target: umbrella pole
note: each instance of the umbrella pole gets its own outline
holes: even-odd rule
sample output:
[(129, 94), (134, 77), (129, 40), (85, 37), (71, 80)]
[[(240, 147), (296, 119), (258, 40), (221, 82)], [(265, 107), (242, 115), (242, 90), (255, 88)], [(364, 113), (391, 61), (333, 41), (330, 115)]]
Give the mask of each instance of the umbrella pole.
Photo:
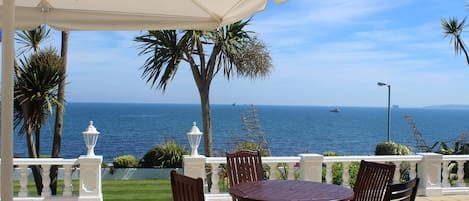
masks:
[(1, 105), (1, 167), (1, 200), (6, 201), (13, 201), (13, 83), (14, 85), (13, 76), (13, 70), (15, 55), (14, 44), (15, 4), (15, 0), (3, 0), (2, 21), (3, 26), (2, 35), (2, 58)]

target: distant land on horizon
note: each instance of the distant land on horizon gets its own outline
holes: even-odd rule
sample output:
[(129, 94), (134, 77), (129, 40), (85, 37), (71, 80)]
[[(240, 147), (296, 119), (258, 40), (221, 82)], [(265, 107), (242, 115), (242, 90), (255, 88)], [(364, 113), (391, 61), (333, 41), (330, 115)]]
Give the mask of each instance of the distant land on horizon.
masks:
[[(439, 109), (469, 109), (469, 104), (446, 104), (436, 105), (422, 106), (418, 106), (408, 107), (399, 105), (395, 104), (397, 105), (392, 105), (392, 108), (398, 109), (399, 108), (416, 108)], [(72, 102), (74, 101), (66, 103), (85, 104), (155, 104), (166, 105), (164, 104), (171, 105), (200, 105), (200, 103), (170, 103), (164, 102), (160, 103), (142, 102), (95, 102), (91, 101), (89, 102), (85, 101), (81, 102)], [(342, 105), (344, 106), (337, 105), (333, 106), (329, 105), (289, 105), (287, 104), (281, 105), (259, 104), (252, 104), (258, 106), (276, 106), (299, 107), (320, 107), (333, 108), (337, 107), (341, 108), (345, 108), (349, 107), (354, 108), (366, 108), (370, 107), (375, 109), (377, 106), (350, 106)], [(218, 105), (244, 106), (252, 105), (248, 103), (212, 103), (213, 106)], [(387, 107), (385, 106), (378, 106), (380, 107)]]
[(443, 105), (436, 105), (426, 106), (423, 108), (438, 109), (465, 109), (469, 110), (469, 104), (447, 104)]

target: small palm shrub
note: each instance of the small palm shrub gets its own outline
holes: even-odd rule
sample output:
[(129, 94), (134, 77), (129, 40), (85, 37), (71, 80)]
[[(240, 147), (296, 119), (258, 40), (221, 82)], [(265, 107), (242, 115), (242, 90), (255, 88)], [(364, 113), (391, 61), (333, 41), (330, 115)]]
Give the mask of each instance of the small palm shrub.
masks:
[(137, 159), (132, 155), (126, 155), (122, 156), (119, 156), (113, 159), (113, 167), (116, 168), (132, 168), (137, 167), (138, 163)]
[(168, 168), (178, 168), (182, 167), (183, 155), (188, 155), (189, 151), (182, 145), (178, 144), (173, 141), (168, 141), (164, 143), (156, 146), (149, 150), (143, 157), (139, 162), (139, 167), (145, 167), (149, 168), (153, 167)]

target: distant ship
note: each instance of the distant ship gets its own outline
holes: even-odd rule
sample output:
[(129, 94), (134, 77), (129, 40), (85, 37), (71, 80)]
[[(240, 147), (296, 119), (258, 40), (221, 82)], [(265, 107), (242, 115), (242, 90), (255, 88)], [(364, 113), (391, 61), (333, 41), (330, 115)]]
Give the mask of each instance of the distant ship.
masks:
[(330, 108), (329, 112), (337, 112), (335, 113), (339, 112), (340, 112), (340, 111), (339, 107), (336, 107), (331, 109)]

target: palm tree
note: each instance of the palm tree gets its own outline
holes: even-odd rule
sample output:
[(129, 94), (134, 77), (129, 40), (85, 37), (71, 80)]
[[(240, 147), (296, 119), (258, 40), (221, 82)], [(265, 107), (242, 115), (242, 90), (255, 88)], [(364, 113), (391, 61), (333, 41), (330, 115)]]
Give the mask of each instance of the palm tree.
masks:
[(141, 69), (143, 70), (142, 77), (153, 87), (160, 89), (164, 92), (169, 81), (174, 78), (182, 60), (189, 64), (195, 82), (198, 89), (201, 103), (204, 139), (204, 151), (206, 156), (212, 156), (212, 133), (209, 94), (212, 80), (222, 70), (226, 79), (230, 79), (234, 75), (251, 78), (266, 77), (270, 72), (272, 66), (270, 56), (264, 44), (244, 29), (250, 20), (237, 22), (211, 31), (198, 31), (190, 30), (178, 31), (174, 30), (150, 31), (143, 35), (135, 38), (136, 42), (141, 43), (139, 55), (149, 55)]
[(466, 26), (465, 23), (466, 18), (465, 17), (462, 21), (458, 22), (457, 18), (449, 18), (448, 20), (445, 19), (441, 19), (441, 24), (444, 31), (443, 33), (445, 38), (448, 37), (450, 38), (450, 43), (453, 43), (455, 53), (458, 54), (464, 53), (468, 66), (469, 64), (469, 56), (464, 43), (461, 38), (461, 34)]
[[(39, 143), (40, 141), (40, 130), (48, 114), (52, 114), (54, 104), (59, 104), (56, 98), (58, 84), (63, 80), (63, 62), (60, 56), (52, 49), (46, 49), (44, 50), (39, 50), (36, 54), (32, 54), (29, 58), (24, 56), (15, 67), (15, 84), (14, 88), (15, 122), (15, 127), (20, 126), (20, 134), (26, 134), (26, 138), (28, 146), (28, 151), (30, 158), (38, 158), (40, 153)], [(39, 195), (42, 190), (42, 179), (39, 166), (32, 167), (38, 193)], [(35, 140), (33, 137), (33, 132), (35, 135)]]

